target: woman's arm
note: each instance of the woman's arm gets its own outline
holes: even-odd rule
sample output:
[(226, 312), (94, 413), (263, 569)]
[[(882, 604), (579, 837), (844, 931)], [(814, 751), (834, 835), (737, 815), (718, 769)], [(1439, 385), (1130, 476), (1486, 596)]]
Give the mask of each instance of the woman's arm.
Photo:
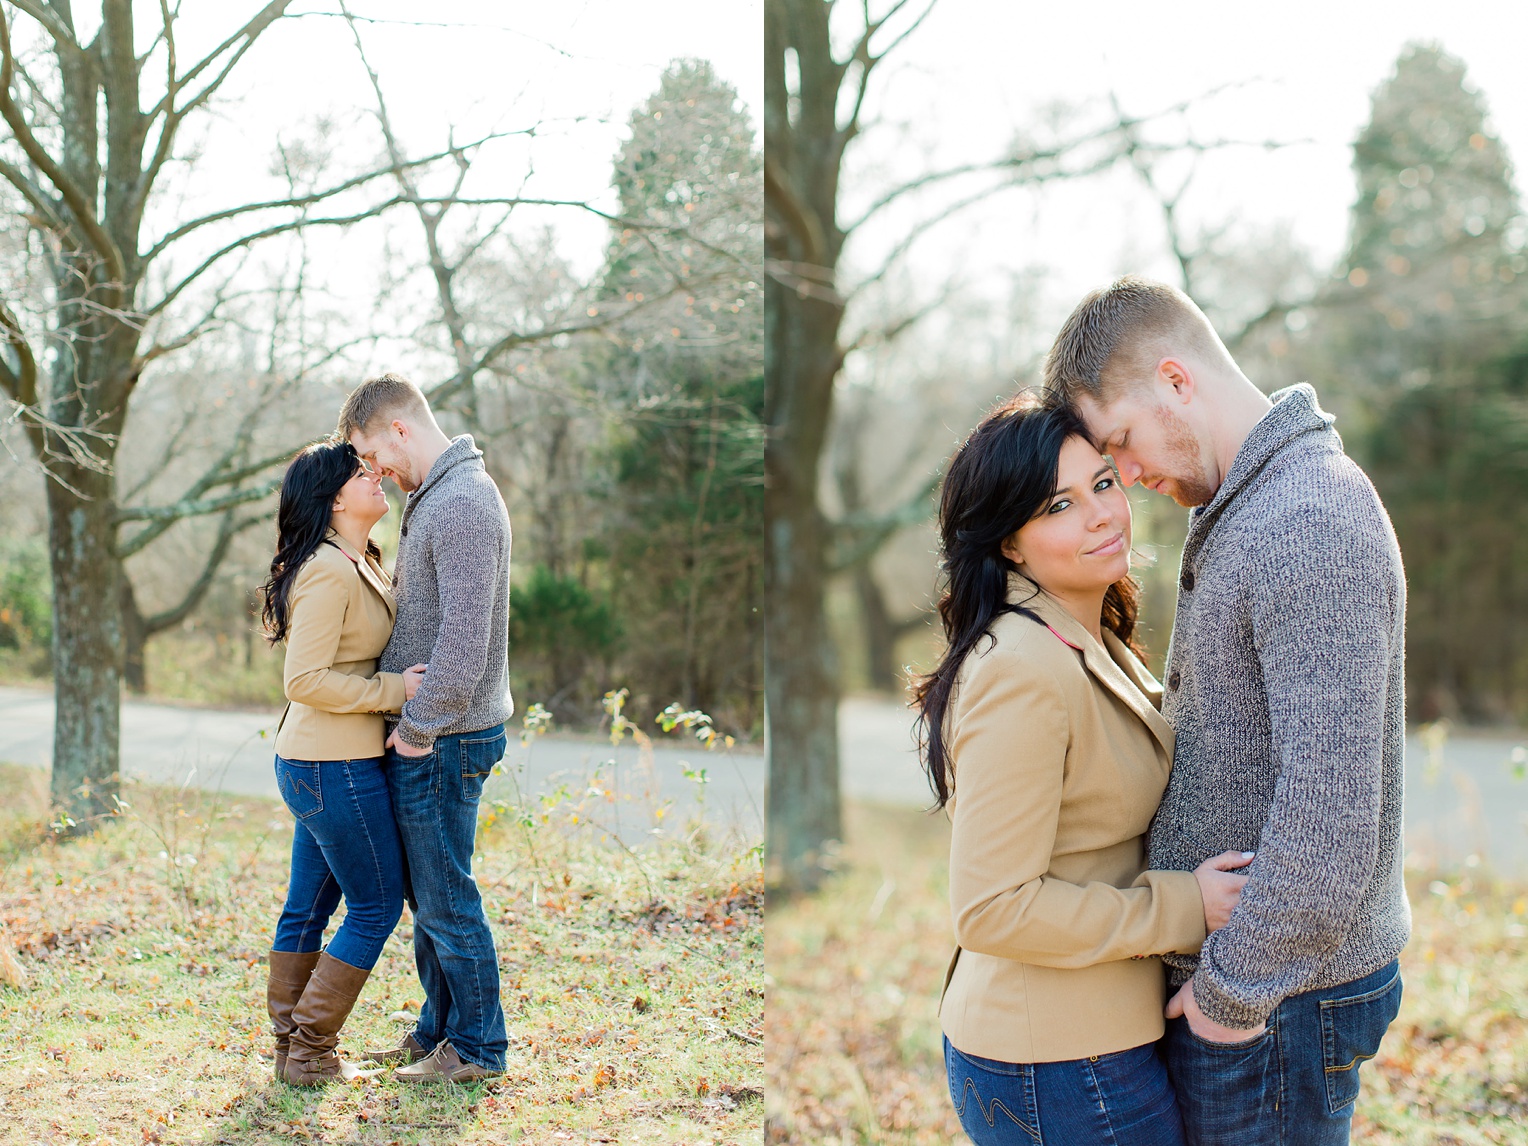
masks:
[(955, 796), (952, 826), (950, 889), (957, 943), (967, 950), (1043, 966), (1075, 968), (1142, 955), (1197, 951), (1205, 936), (1204, 906), (1193, 872), (1147, 870), (1130, 889), (1099, 882), (1078, 885), (1048, 876), (1060, 812), (1067, 748), (1071, 738), (1070, 712), (1063, 691), (1043, 664), (998, 647), (981, 656), (961, 685), (952, 745), (955, 764)]
[(289, 603), (288, 639), (284, 665), (284, 691), (289, 700), (317, 709), (338, 713), (400, 712), (405, 699), (404, 677), (397, 673), (378, 673), (371, 678), (338, 671), (334, 667), (349, 601), (350, 587), (346, 580), (346, 572), (329, 564), (320, 555), (308, 561), (298, 573)]

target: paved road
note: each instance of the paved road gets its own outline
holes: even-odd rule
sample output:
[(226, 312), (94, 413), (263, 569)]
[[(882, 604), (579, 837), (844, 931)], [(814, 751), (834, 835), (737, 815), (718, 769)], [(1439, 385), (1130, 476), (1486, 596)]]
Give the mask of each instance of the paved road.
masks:
[[(601, 769), (602, 787), (618, 798), (591, 800), (589, 806), (602, 825), (607, 823), (628, 841), (653, 823), (642, 811), (648, 804), (673, 799), (673, 808), (664, 820), (683, 822), (699, 809), (714, 828), (739, 830), (752, 840), (762, 835), (764, 773), (763, 756), (756, 750), (708, 750), (678, 737), (669, 738), (656, 729), (650, 765), (629, 739), (617, 749), (608, 740), (548, 734), (528, 749), (520, 744), (512, 727), (505, 775), (491, 778), (484, 799), (507, 798), (517, 782), (527, 793), (551, 793), (565, 785), (576, 798), (586, 797), (595, 769)], [(277, 797), (272, 765), (274, 731), (280, 712), (232, 712), (124, 701), (121, 723), (123, 773), (128, 777), (240, 794)], [(6, 736), (0, 759), (45, 768), (51, 765), (54, 707), (51, 690), (0, 686), (0, 724)], [(703, 786), (684, 776), (685, 769), (706, 771), (707, 781)]]
[[(1431, 753), (1415, 734), (1407, 740), (1405, 826), (1408, 859), (1417, 866), (1449, 868), (1468, 863), (1472, 855), (1504, 875), (1528, 876), (1528, 779), (1518, 777), (1513, 749), (1526, 765), (1527, 732), (1515, 736), (1454, 733)], [(843, 787), (848, 798), (924, 808), (931, 803), (930, 791), (911, 744), (911, 716), (902, 707), (883, 699), (847, 698), (840, 708)]]

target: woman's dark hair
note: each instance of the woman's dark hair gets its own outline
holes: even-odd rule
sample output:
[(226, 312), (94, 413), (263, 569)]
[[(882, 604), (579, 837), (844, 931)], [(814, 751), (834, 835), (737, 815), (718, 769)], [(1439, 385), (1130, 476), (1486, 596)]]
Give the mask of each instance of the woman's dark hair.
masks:
[[(278, 532), (276, 552), (270, 567), (270, 577), (261, 588), (265, 598), (262, 615), (268, 640), (273, 644), (285, 640), (288, 630), (288, 605), (291, 588), (299, 569), (326, 539), (332, 520), (334, 499), (361, 467), (360, 457), (348, 441), (328, 439), (305, 447), (290, 464), (282, 481), (277, 520)], [(368, 541), (367, 554), (381, 556), (375, 542)]]
[[(1003, 542), (1045, 508), (1056, 488), (1060, 452), (1065, 441), (1074, 436), (1089, 440), (1085, 425), (1069, 409), (1047, 405), (1032, 392), (1022, 392), (987, 415), (952, 458), (942, 483), (939, 520), (942, 572), (947, 586), (937, 605), (948, 647), (936, 669), (916, 682), (913, 691), (921, 756), (939, 807), (944, 807), (952, 793), (952, 776), (944, 732), (947, 709), (961, 664), (1002, 613), (1014, 612), (1040, 621), (1030, 610), (1007, 602), (1008, 576), (1018, 567), (1000, 552)], [(1138, 584), (1128, 576), (1107, 588), (1101, 623), (1137, 654), (1143, 652), (1134, 639), (1138, 608)]]

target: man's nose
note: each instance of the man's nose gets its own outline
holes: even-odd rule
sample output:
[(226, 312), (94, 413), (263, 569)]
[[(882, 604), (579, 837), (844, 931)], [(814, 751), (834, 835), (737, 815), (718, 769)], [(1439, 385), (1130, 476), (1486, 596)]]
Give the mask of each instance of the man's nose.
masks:
[(1143, 471), (1141, 467), (1133, 462), (1115, 457), (1114, 460), (1122, 485), (1127, 488), (1138, 483), (1142, 475)]

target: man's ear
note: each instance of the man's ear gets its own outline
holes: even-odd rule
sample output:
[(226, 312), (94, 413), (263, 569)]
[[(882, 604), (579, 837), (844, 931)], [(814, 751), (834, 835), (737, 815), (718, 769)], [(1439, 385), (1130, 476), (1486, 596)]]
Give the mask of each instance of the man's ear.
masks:
[(1172, 400), (1184, 405), (1195, 395), (1195, 381), (1192, 371), (1181, 359), (1169, 356), (1160, 360), (1156, 373), (1156, 380), (1172, 391)]
[(409, 427), (405, 422), (396, 419), (392, 421), (390, 428), (399, 438), (402, 442), (407, 442), (409, 435)]

